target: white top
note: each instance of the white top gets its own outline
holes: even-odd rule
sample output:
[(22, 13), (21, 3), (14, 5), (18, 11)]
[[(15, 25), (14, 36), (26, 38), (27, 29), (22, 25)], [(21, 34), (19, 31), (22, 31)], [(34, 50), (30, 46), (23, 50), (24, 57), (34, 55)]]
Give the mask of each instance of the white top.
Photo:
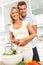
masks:
[[(11, 26), (10, 24), (9, 31), (11, 31), (15, 37), (15, 39), (21, 39), (25, 38), (29, 36), (29, 33), (26, 27), (29, 22), (28, 21), (24, 21), (23, 20), (22, 25), (19, 29), (14, 29), (12, 24)], [(19, 48), (23, 50), (32, 50), (31, 45), (29, 42), (26, 46), (20, 47)]]
[(15, 39), (22, 39), (28, 36), (29, 36), (28, 29), (27, 31), (26, 25), (29, 23), (25, 21), (24, 22), (23, 20), (22, 25), (19, 29), (14, 29), (12, 24), (9, 28), (9, 29), (13, 34), (15, 37)]

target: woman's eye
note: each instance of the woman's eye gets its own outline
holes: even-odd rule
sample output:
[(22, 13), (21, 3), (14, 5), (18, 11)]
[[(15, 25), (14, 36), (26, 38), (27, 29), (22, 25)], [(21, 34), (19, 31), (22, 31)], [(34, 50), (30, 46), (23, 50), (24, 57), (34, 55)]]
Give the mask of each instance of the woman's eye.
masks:
[(18, 13), (17, 11), (16, 13)]
[(12, 15), (14, 14), (13, 12)]

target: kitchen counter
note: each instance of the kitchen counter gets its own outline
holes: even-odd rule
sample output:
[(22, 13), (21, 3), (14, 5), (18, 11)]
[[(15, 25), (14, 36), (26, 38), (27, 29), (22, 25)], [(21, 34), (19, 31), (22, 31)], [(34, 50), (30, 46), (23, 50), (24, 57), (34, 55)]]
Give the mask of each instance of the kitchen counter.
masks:
[(7, 65), (5, 64), (1, 61), (0, 60), (0, 65)]
[[(0, 61), (0, 65), (6, 65), (1, 61)], [(43, 61), (42, 60), (41, 65), (43, 65)]]
[(6, 65), (1, 61), (0, 61), (0, 65)]

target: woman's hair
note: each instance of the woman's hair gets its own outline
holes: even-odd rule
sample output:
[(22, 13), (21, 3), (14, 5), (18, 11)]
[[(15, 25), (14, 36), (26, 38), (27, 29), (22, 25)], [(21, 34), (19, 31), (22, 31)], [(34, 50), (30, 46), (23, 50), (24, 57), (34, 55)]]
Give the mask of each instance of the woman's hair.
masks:
[[(10, 16), (12, 21), (11, 21), (13, 25), (15, 23), (14, 20), (12, 16), (12, 11), (15, 9), (19, 10), (16, 8), (18, 7), (12, 7), (10, 12)], [(18, 13), (19, 13), (19, 12), (18, 11)]]
[[(12, 19), (11, 23), (14, 24), (15, 22), (12, 16), (12, 12), (15, 8), (16, 9), (18, 10), (18, 14), (19, 12), (18, 8), (16, 7), (12, 7), (10, 13), (11, 21)], [(19, 19), (22, 20), (22, 19), (19, 15)]]

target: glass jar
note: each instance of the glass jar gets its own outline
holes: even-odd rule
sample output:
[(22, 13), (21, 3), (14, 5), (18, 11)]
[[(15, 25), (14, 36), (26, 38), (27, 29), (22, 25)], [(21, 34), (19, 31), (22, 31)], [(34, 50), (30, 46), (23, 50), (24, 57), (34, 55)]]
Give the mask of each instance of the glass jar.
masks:
[(12, 49), (12, 47), (10, 43), (7, 43), (5, 46), (5, 53), (10, 54), (12, 53), (11, 47)]

